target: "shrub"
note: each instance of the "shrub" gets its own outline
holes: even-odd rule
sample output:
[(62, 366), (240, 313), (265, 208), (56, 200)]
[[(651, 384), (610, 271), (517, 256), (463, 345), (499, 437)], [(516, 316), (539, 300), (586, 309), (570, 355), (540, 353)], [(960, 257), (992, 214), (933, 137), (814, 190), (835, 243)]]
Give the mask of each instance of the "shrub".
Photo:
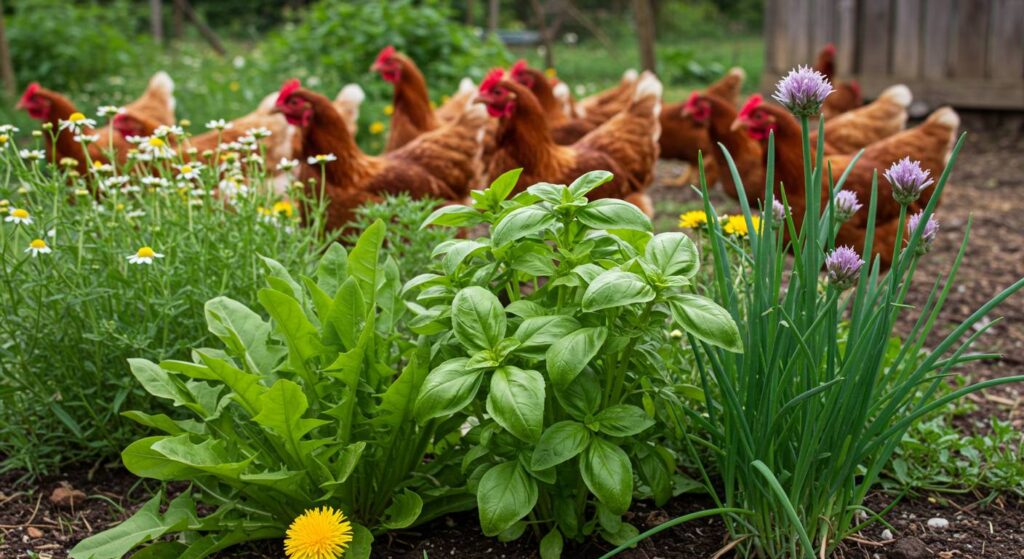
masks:
[[(919, 260), (925, 256), (924, 226), (907, 228), (906, 204), (901, 205), (893, 264), (886, 277), (880, 274), (880, 265), (859, 267), (856, 253), (833, 246), (840, 222), (831, 197), (821, 212), (818, 196), (808, 196), (804, 227), (797, 234), (792, 214), (780, 221), (771, 210), (763, 213), (761, 227), (755, 227), (742, 188), (737, 189), (751, 235), (748, 256), (752, 272), (740, 281), (733, 277), (727, 247), (731, 243), (708, 200), (705, 185), (705, 204), (714, 270), (716, 296), (738, 321), (744, 353), (726, 352), (688, 334), (704, 386), (703, 413), (681, 408), (701, 430), (691, 437), (715, 453), (703, 470), (708, 491), (725, 506), (743, 511), (725, 516), (730, 532), (741, 541), (737, 547), (743, 556), (808, 558), (829, 555), (843, 540), (880, 517), (864, 509), (863, 501), (909, 428), (932, 412), (970, 392), (998, 384), (1021, 381), (1024, 377), (999, 378), (947, 392), (939, 391), (944, 379), (955, 366), (985, 357), (965, 353), (977, 337), (989, 327), (983, 319), (994, 307), (1024, 286), (1024, 278), (1005, 289), (948, 334), (931, 352), (923, 349), (949, 293), (967, 243), (966, 237), (947, 277), (938, 278), (909, 335), (894, 351), (890, 342), (897, 317), (907, 309), (903, 302)], [(810, 104), (794, 104), (804, 126), (804, 192), (819, 192), (823, 168), (812, 164), (807, 133)], [(927, 223), (933, 213), (962, 143), (961, 138), (918, 223)], [(868, 215), (864, 254), (871, 254), (877, 196), (876, 174)], [(765, 207), (773, 208), (774, 139), (769, 140)], [(695, 460), (697, 452), (689, 436), (683, 440)], [(817, 153), (823, 153), (824, 132), (819, 128)], [(831, 193), (840, 191), (845, 177), (841, 177)], [(830, 278), (823, 283), (820, 272), (826, 268)], [(730, 160), (730, 169), (738, 185), (738, 174)]]
[(415, 415), (423, 423), (449, 417), (466, 418), (468, 451), (461, 465), (475, 494), (483, 533), (515, 540), (529, 528), (541, 539), (541, 554), (546, 558), (560, 555), (564, 538), (579, 540), (596, 532), (612, 543), (622, 543), (638, 533), (622, 516), (632, 504), (636, 476), (642, 483), (659, 504), (671, 497), (674, 457), (658, 443), (653, 393), (668, 381), (663, 353), (672, 340), (665, 334), (671, 323), (727, 353), (740, 348), (736, 326), (727, 312), (707, 298), (690, 292), (690, 279), (699, 271), (695, 245), (683, 233), (650, 234), (651, 222), (635, 206), (617, 199), (586, 200), (586, 193), (612, 178), (606, 171), (587, 173), (568, 186), (540, 183), (509, 199), (519, 171), (500, 176), (487, 190), (473, 192), (474, 207), (450, 206), (436, 211), (426, 223), (461, 227), (487, 224), (490, 237), (451, 240), (436, 247), (434, 271), (413, 278), (405, 286), (416, 314), (409, 322), (413, 331), (433, 335), (433, 353), (438, 355), (415, 400)]
[[(187, 357), (189, 349), (205, 342), (202, 304), (213, 295), (224, 294), (249, 303), (261, 279), (259, 254), (279, 256), (283, 264), (300, 273), (308, 270), (324, 243), (315, 229), (299, 228), (292, 206), (265, 193), (262, 167), (237, 157), (219, 167), (207, 165), (196, 180), (184, 180), (170, 163), (162, 163), (156, 176), (143, 166), (97, 167), (84, 178), (69, 167), (24, 159), (9, 141), (0, 146), (5, 181), (0, 186), (4, 216), (18, 208), (28, 212), (32, 223), (0, 222), (0, 307), (2, 314), (0, 367), (0, 454), (6, 457), (3, 468), (25, 468), (35, 475), (69, 461), (90, 461), (115, 455), (138, 431), (117, 416), (122, 410), (142, 405), (146, 400), (129, 375), (124, 361), (131, 356), (158, 359)], [(222, 172), (245, 172), (250, 188), (230, 205), (210, 195)], [(127, 258), (146, 246), (165, 255), (147, 266), (132, 264)], [(45, 244), (48, 254), (27, 251), (33, 239)], [(315, 222), (324, 211), (312, 204), (309, 216)], [(105, 193), (95, 199), (92, 192), (102, 189)]]
[[(385, 226), (379, 221), (367, 229), (350, 253), (335, 243), (317, 266), (316, 277), (293, 278), (280, 263), (269, 260), (268, 287), (260, 290), (257, 297), (270, 322), (242, 303), (219, 296), (205, 306), (209, 331), (222, 341), (224, 349), (195, 348), (192, 362), (131, 360), (133, 376), (153, 395), (191, 413), (194, 419), (176, 421), (135, 411), (129, 417), (168, 434), (138, 439), (121, 455), (128, 470), (145, 478), (192, 481), (192, 488), (171, 502), (165, 515), (153, 514), (163, 496), (157, 495), (143, 510), (116, 528), (83, 541), (71, 551), (71, 558), (117, 559), (137, 546), (170, 534), (182, 534), (175, 542), (155, 544), (165, 556), (201, 558), (242, 541), (283, 537), (290, 522), (306, 509), (329, 504), (355, 521), (354, 539), (345, 557), (368, 558), (372, 533), (411, 526), (444, 513), (472, 507), (472, 495), (448, 486), (447, 480), (461, 481), (457, 468), (449, 465), (450, 444), (433, 442), (458, 437), (461, 421), (439, 419), (417, 424), (411, 404), (430, 368), (431, 348), (425, 337), (415, 341), (396, 339), (391, 333), (404, 314), (395, 260), (381, 257)], [(214, 509), (200, 518), (196, 503)]]

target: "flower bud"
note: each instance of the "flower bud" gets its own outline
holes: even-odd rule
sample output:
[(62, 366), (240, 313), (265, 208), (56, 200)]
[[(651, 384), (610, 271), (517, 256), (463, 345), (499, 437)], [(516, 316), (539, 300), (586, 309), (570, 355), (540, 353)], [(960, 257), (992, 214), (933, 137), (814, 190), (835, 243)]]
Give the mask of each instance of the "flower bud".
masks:
[(829, 282), (836, 286), (839, 290), (845, 289), (853, 285), (864, 262), (852, 247), (844, 246), (840, 246), (831, 251), (826, 257), (825, 263), (826, 271)]

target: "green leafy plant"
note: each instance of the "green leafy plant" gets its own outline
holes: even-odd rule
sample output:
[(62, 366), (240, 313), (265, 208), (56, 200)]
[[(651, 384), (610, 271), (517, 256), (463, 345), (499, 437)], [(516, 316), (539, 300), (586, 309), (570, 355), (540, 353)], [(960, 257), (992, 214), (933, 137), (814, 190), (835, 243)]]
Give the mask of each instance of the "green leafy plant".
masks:
[(566, 538), (577, 540), (596, 532), (609, 541), (620, 544), (638, 531), (621, 517), (629, 508), (639, 481), (660, 504), (670, 497), (674, 460), (668, 450), (652, 442), (656, 429), (652, 385), (664, 382), (662, 348), (672, 342), (665, 332), (673, 323), (691, 335), (727, 352), (740, 350), (738, 331), (727, 311), (705, 297), (693, 293), (689, 281), (698, 271), (698, 255), (692, 242), (682, 233), (651, 234), (650, 220), (632, 204), (614, 199), (587, 200), (586, 194), (612, 178), (606, 171), (589, 172), (568, 186), (540, 183), (509, 199), (520, 171), (503, 174), (486, 190), (473, 192), (474, 207), (450, 206), (437, 210), (424, 224), (463, 227), (489, 227), (491, 236), (450, 240), (435, 248), (436, 271), (415, 277), (405, 285), (414, 314), (409, 328), (433, 337), (434, 364), (416, 396), (415, 415), (421, 423), (452, 416), (466, 420), (468, 451), (461, 465), (475, 494), (484, 534), (512, 540), (532, 526), (544, 558), (559, 557)]
[[(70, 556), (80, 559), (116, 559), (139, 545), (172, 533), (182, 534), (173, 544), (176, 556), (199, 558), (243, 541), (283, 537), (288, 524), (305, 509), (327, 504), (343, 511), (354, 523), (354, 539), (346, 557), (368, 557), (373, 532), (408, 527), (444, 513), (471, 507), (474, 499), (463, 489), (450, 489), (447, 481), (462, 479), (446, 459), (452, 444), (434, 442), (457, 436), (460, 423), (440, 419), (418, 423), (413, 414), (413, 400), (429, 371), (430, 346), (425, 337), (414, 343), (397, 341), (390, 334), (404, 313), (395, 260), (380, 257), (386, 227), (379, 221), (366, 230), (350, 253), (334, 243), (319, 263), (315, 279), (303, 276), (296, 280), (279, 263), (266, 258), (269, 287), (259, 290), (258, 299), (270, 322), (238, 301), (222, 297), (210, 300), (205, 307), (209, 331), (223, 343), (223, 349), (196, 348), (191, 362), (130, 360), (133, 375), (148, 392), (192, 416), (183, 420), (136, 411), (125, 414), (131, 419), (167, 434), (143, 438), (129, 445), (121, 455), (127, 469), (140, 476), (165, 481), (190, 481), (192, 488), (171, 502), (165, 515), (154, 514), (160, 496), (119, 527), (87, 539), (73, 549)], [(213, 509), (200, 517), (197, 505)]]
[[(134, 160), (122, 165), (91, 166), (85, 177), (63, 162), (43, 162), (39, 143), (19, 150), (9, 141), (0, 144), (0, 209), (5, 217), (19, 209), (29, 216), (26, 220), (0, 222), (0, 381), (0, 454), (5, 457), (3, 469), (20, 468), (35, 476), (72, 461), (94, 461), (110, 458), (138, 435), (138, 428), (118, 416), (121, 411), (144, 405), (149, 400), (132, 379), (124, 363), (130, 357), (187, 358), (189, 349), (208, 341), (202, 304), (215, 295), (235, 297), (247, 304), (255, 303), (254, 293), (262, 282), (260, 254), (279, 255), (283, 265), (302, 274), (310, 271), (328, 241), (316, 228), (300, 227), (294, 203), (307, 202), (297, 196), (290, 202), (274, 196), (260, 158), (227, 158), (218, 164), (194, 165), (194, 179), (182, 178), (180, 153), (151, 167)], [(222, 178), (237, 179), (240, 190), (229, 202), (212, 195)], [(313, 202), (305, 203), (311, 224), (322, 223), (324, 206)], [(145, 247), (155, 253), (149, 266), (128, 260)]]
[[(823, 286), (820, 273), (833, 246), (839, 225), (831, 197), (823, 209), (817, 196), (807, 196), (806, 218), (798, 234), (791, 214), (779, 222), (770, 210), (762, 215), (763, 227), (752, 225), (748, 202), (739, 188), (740, 200), (752, 236), (748, 257), (753, 271), (744, 282), (733, 281), (726, 237), (703, 187), (714, 261), (715, 297), (738, 321), (744, 353), (727, 352), (688, 334), (702, 378), (703, 410), (681, 409), (699, 428), (682, 441), (696, 461), (695, 442), (713, 451), (711, 463), (701, 469), (708, 489), (720, 504), (747, 512), (724, 516), (742, 557), (826, 557), (847, 537), (880, 517), (862, 506), (907, 430), (927, 415), (970, 392), (1005, 383), (1023, 381), (1023, 376), (999, 378), (943, 393), (940, 386), (956, 366), (990, 356), (967, 354), (968, 348), (989, 326), (981, 320), (1005, 299), (1024, 287), (1024, 278), (1005, 289), (950, 332), (932, 351), (923, 349), (949, 293), (966, 247), (966, 237), (947, 277), (937, 279), (910, 333), (894, 350), (890, 343), (896, 318), (908, 308), (903, 301), (924, 251), (923, 226), (905, 236), (906, 205), (901, 212), (892, 268), (883, 276), (878, 262), (859, 268), (852, 291), (832, 280)], [(802, 118), (806, 192), (818, 192), (824, 169), (810, 158), (807, 115)], [(960, 140), (918, 223), (927, 223), (937, 204), (964, 138)], [(871, 254), (877, 198), (877, 173), (873, 181), (864, 253)], [(765, 208), (773, 208), (774, 138), (769, 138)], [(819, 128), (817, 153), (823, 153), (823, 123)], [(731, 159), (728, 165), (737, 184), (741, 181)], [(833, 194), (841, 189), (845, 175), (832, 185)], [(863, 511), (870, 515), (867, 521), (858, 520)]]

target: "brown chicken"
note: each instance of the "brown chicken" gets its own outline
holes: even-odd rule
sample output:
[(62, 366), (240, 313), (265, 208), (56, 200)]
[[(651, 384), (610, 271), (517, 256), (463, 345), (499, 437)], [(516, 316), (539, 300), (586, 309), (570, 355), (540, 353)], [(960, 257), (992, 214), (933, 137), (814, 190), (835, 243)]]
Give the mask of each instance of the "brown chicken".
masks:
[(576, 111), (579, 118), (594, 119), (599, 123), (603, 122), (623, 110), (632, 100), (639, 76), (638, 72), (633, 69), (628, 69), (624, 73), (619, 83), (613, 87), (594, 94), (575, 102)]
[(725, 192), (733, 198), (738, 198), (737, 188), (732, 178), (724, 152), (718, 146), (719, 142), (723, 145), (733, 159), (742, 183), (746, 197), (753, 203), (764, 198), (765, 174), (763, 149), (760, 143), (752, 138), (744, 131), (732, 127), (738, 113), (735, 104), (716, 95), (698, 92), (693, 92), (680, 112), (683, 118), (691, 123), (690, 126), (702, 130), (714, 148), (704, 152), (704, 160), (707, 183), (709, 188), (714, 184), (707, 172), (708, 167), (719, 170), (720, 181)]
[[(913, 99), (911, 92), (904, 84), (890, 86), (873, 102), (825, 120), (825, 141), (824, 148), (826, 154), (851, 154), (864, 147), (904, 130), (908, 117), (907, 111)], [(817, 142), (817, 128), (811, 131), (811, 143)]]
[[(906, 156), (919, 161), (922, 167), (936, 177), (942, 172), (955, 141), (961, 119), (952, 108), (944, 107), (934, 112), (920, 125), (867, 146), (843, 185), (843, 189), (854, 192), (865, 207), (870, 199), (872, 175), (876, 169), (880, 175), (895, 162)], [(782, 107), (765, 103), (759, 96), (753, 96), (741, 110), (733, 126), (745, 129), (751, 137), (765, 144), (770, 132), (774, 131), (776, 146), (775, 181), (784, 185), (791, 210), (798, 227), (802, 222), (806, 206), (802, 157), (801, 128), (795, 118)], [(876, 219), (876, 229), (873, 253), (880, 256), (884, 266), (891, 264), (900, 205), (893, 199), (891, 185), (884, 179), (879, 177)], [(863, 209), (842, 225), (837, 240), (838, 244), (849, 244), (862, 252), (867, 216)], [(821, 162), (831, 171), (833, 181), (837, 181), (853, 160), (851, 155), (826, 155)], [(927, 190), (909, 209), (912, 214), (928, 203), (932, 190)], [(829, 173), (825, 172), (819, 194), (826, 201), (829, 187)]]
[[(475, 88), (471, 79), (465, 78), (460, 83), (459, 90), (435, 111), (432, 107), (424, 76), (413, 61), (408, 57), (396, 51), (393, 46), (387, 46), (380, 52), (371, 69), (380, 73), (384, 80), (394, 85), (393, 109), (391, 126), (385, 152), (400, 148), (424, 133), (435, 130), (444, 125), (458, 120), (471, 104), (475, 94)], [(488, 121), (484, 139), (484, 158), (489, 157), (494, 148), (494, 124)]]
[[(483, 128), (487, 121), (486, 112), (477, 106), (467, 109), (459, 119), (436, 130), (424, 134), (400, 148), (378, 157), (366, 155), (357, 146), (338, 111), (326, 97), (302, 88), (298, 80), (289, 80), (280, 90), (275, 109), (284, 115), (288, 123), (299, 128), (302, 136), (302, 165), (300, 178), (307, 185), (310, 178), (318, 185), (321, 177), (320, 164), (315, 163), (316, 156), (333, 156), (337, 160), (324, 160), (323, 171), (325, 179), (324, 194), (329, 201), (326, 225), (327, 229), (339, 229), (351, 220), (355, 209), (363, 203), (381, 200), (384, 195), (408, 192), (415, 198), (429, 197), (460, 202), (467, 198), (470, 187), (480, 179)], [(310, 195), (320, 195), (315, 186)]]
[(588, 194), (592, 198), (619, 198), (633, 203), (649, 215), (653, 215), (653, 207), (646, 191), (653, 179), (653, 168), (658, 155), (657, 141), (660, 131), (657, 115), (660, 107), (661, 83), (651, 74), (645, 74), (639, 81), (632, 100), (627, 109), (570, 146), (560, 146), (554, 142), (544, 111), (535, 96), (523, 85), (505, 76), (502, 70), (494, 69), (482, 83), (478, 100), (486, 104), (488, 113), (500, 121), (497, 136), (498, 151), (490, 163), (488, 175), (492, 179), (511, 169), (523, 167), (519, 189), (538, 182), (568, 183), (584, 173), (594, 170), (607, 170), (613, 173), (614, 179)]
[(827, 119), (863, 105), (863, 95), (859, 84), (856, 80), (844, 81), (835, 79), (836, 68), (835, 64), (836, 48), (834, 44), (829, 43), (819, 52), (814, 69), (821, 73), (832, 83), (834, 91), (828, 96), (823, 104), (822, 111), (823, 116)]
[[(70, 100), (56, 92), (43, 88), (37, 83), (31, 83), (17, 103), (17, 108), (26, 110), (31, 117), (42, 122), (51, 124), (56, 135), (56, 142), (52, 142), (48, 134), (46, 144), (48, 157), (51, 161), (66, 158), (73, 158), (78, 162), (77, 171), (83, 175), (86, 171), (87, 161), (86, 152), (70, 130), (60, 130), (60, 122), (70, 120), (77, 110)], [(149, 80), (147, 88), (139, 98), (126, 106), (121, 114), (137, 116), (162, 124), (169, 125), (174, 123), (175, 100), (173, 96), (174, 82), (167, 73), (160, 71)], [(124, 163), (128, 151), (132, 146), (113, 130), (112, 124), (97, 130), (91, 127), (83, 127), (82, 134), (99, 136), (96, 141), (88, 145), (88, 159), (105, 163), (110, 161), (106, 153), (112, 147), (119, 163)]]
[[(659, 142), (663, 159), (677, 159), (690, 163), (690, 169), (674, 184), (679, 185), (696, 184), (699, 180), (699, 169), (697, 169), (697, 154), (702, 151), (706, 181), (710, 187), (720, 180), (720, 173), (727, 173), (727, 168), (718, 166), (717, 149), (708, 134), (706, 123), (699, 123), (683, 113), (688, 101), (681, 101), (676, 103), (663, 105), (660, 119), (662, 130)], [(736, 67), (731, 69), (723, 76), (705, 89), (703, 93), (712, 95), (734, 105), (738, 104), (740, 92), (746, 76), (744, 69)], [(730, 182), (729, 177), (721, 177)]]

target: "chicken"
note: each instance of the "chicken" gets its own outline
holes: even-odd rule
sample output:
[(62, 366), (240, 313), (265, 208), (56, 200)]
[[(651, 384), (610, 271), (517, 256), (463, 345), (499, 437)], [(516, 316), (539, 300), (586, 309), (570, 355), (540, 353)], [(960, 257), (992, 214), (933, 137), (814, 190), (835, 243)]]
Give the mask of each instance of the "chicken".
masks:
[[(662, 159), (677, 159), (688, 162), (691, 166), (688, 172), (682, 176), (676, 184), (683, 185), (698, 182), (697, 153), (702, 151), (706, 181), (709, 186), (717, 183), (721, 172), (727, 173), (725, 166), (719, 169), (717, 157), (713, 154), (717, 151), (708, 134), (706, 123), (699, 123), (684, 113), (687, 100), (676, 103), (664, 105), (660, 117), (662, 132), (659, 141)], [(704, 93), (712, 95), (734, 105), (738, 104), (739, 94), (746, 76), (744, 69), (736, 67), (731, 69), (717, 81), (706, 88)]]
[(708, 186), (713, 184), (708, 168), (719, 170), (723, 190), (730, 196), (738, 199), (737, 189), (728, 166), (724, 153), (718, 145), (722, 144), (733, 159), (742, 183), (746, 197), (753, 202), (764, 198), (765, 172), (763, 148), (760, 143), (752, 138), (744, 131), (731, 127), (737, 116), (735, 104), (720, 97), (709, 93), (693, 92), (679, 112), (683, 120), (689, 122), (688, 126), (701, 130), (708, 139), (708, 144), (715, 147), (704, 152), (703, 158)]
[(568, 183), (580, 175), (593, 170), (607, 170), (613, 173), (614, 179), (591, 192), (590, 198), (620, 198), (635, 204), (648, 215), (653, 215), (653, 207), (646, 191), (653, 179), (653, 169), (658, 153), (657, 139), (661, 132), (657, 118), (660, 107), (661, 84), (652, 74), (646, 73), (639, 81), (632, 100), (627, 109), (570, 146), (560, 146), (554, 142), (544, 111), (535, 96), (525, 86), (505, 76), (502, 70), (494, 69), (482, 83), (478, 100), (486, 105), (489, 115), (500, 120), (497, 136), (498, 150), (489, 166), (488, 175), (492, 179), (509, 170), (520, 167), (524, 169), (520, 179), (520, 188), (539, 182)]
[[(37, 83), (31, 83), (17, 103), (17, 108), (26, 110), (32, 118), (51, 124), (56, 134), (56, 143), (47, 135), (46, 145), (48, 156), (52, 161), (70, 157), (78, 162), (77, 169), (80, 174), (85, 174), (88, 160), (109, 163), (108, 153), (112, 147), (118, 163), (124, 163), (131, 145), (113, 131), (112, 124), (97, 130), (91, 127), (83, 127), (82, 135), (98, 136), (96, 141), (88, 145), (86, 152), (70, 130), (60, 130), (60, 122), (70, 120), (77, 110), (70, 100), (56, 92), (43, 88)], [(146, 89), (140, 97), (126, 106), (121, 114), (136, 116), (164, 125), (174, 124), (175, 100), (173, 96), (174, 82), (167, 73), (161, 71), (152, 76)]]
[(628, 69), (624, 73), (619, 83), (613, 87), (594, 94), (576, 102), (575, 103), (577, 114), (580, 118), (596, 119), (598, 123), (603, 122), (619, 112), (628, 105), (632, 98), (639, 75), (635, 69)]
[(463, 78), (460, 82), (458, 90), (435, 110), (435, 115), (440, 122), (445, 123), (454, 121), (465, 111), (467, 106), (471, 104), (476, 94), (476, 86), (471, 78)]
[[(902, 84), (889, 87), (873, 102), (825, 120), (825, 143), (824, 148), (826, 154), (849, 154), (905, 129), (908, 116), (908, 110), (913, 98), (910, 89)], [(812, 144), (818, 139), (816, 128), (811, 134)]]
[(828, 96), (823, 104), (822, 111), (823, 116), (827, 119), (863, 105), (863, 95), (858, 82), (854, 80), (842, 81), (835, 79), (835, 64), (836, 48), (834, 44), (829, 43), (819, 52), (814, 69), (821, 73), (832, 83), (834, 91)]
[[(319, 185), (322, 171), (324, 177), (323, 192), (329, 202), (325, 226), (329, 229), (339, 229), (352, 219), (355, 209), (363, 203), (377, 201), (387, 194), (409, 193), (415, 198), (429, 197), (452, 201), (464, 201), (471, 186), (479, 180), (483, 132), (487, 120), (486, 111), (476, 106), (467, 109), (456, 121), (424, 134), (402, 147), (378, 157), (366, 155), (357, 146), (338, 111), (326, 97), (302, 88), (298, 80), (290, 80), (281, 88), (275, 107), (291, 125), (298, 127), (302, 136), (302, 164), (300, 178), (305, 184)], [(337, 160), (324, 161), (323, 165), (307, 163), (310, 157), (333, 155)], [(320, 196), (319, 187), (311, 186), (310, 196)]]
[(438, 129), (440, 123), (431, 106), (425, 78), (413, 61), (403, 54), (397, 52), (392, 45), (381, 50), (370, 70), (378, 72), (384, 80), (394, 85), (394, 94), (392, 104), (394, 110), (388, 139), (384, 151), (392, 151), (405, 145), (423, 133)]
[[(358, 127), (358, 122), (361, 105), (365, 99), (365, 92), (358, 84), (352, 83), (344, 86), (339, 92), (335, 98), (333, 104), (345, 121), (348, 129), (350, 133), (353, 137), (357, 135)], [(274, 101), (276, 101), (276, 91), (273, 95)]]
[(565, 113), (563, 105), (555, 96), (553, 88), (543, 72), (527, 66), (525, 60), (518, 60), (509, 71), (510, 78), (530, 89), (547, 117), (552, 137), (557, 144), (564, 145), (571, 145), (601, 124), (592, 120), (570, 117)]
[[(897, 160), (907, 156), (921, 162), (921, 167), (937, 177), (943, 171), (955, 141), (961, 119), (952, 108), (944, 107), (934, 112), (920, 125), (867, 146), (843, 185), (843, 189), (854, 192), (865, 206), (871, 197), (872, 173), (877, 170), (880, 175)], [(790, 113), (781, 107), (765, 103), (755, 94), (739, 112), (734, 126), (744, 128), (752, 138), (765, 144), (770, 132), (774, 131), (776, 146), (775, 176), (777, 182), (784, 185), (794, 219), (799, 227), (802, 222), (806, 206), (800, 125)], [(885, 179), (879, 179), (876, 218), (877, 227), (873, 253), (880, 256), (883, 266), (891, 265), (897, 226), (890, 222), (898, 220), (899, 206), (892, 196), (891, 186)], [(867, 217), (865, 209), (842, 224), (836, 243), (851, 245), (862, 252)], [(821, 159), (826, 170), (831, 169), (832, 180), (836, 182), (852, 161), (851, 155), (828, 155)], [(932, 193), (927, 191), (908, 208), (912, 213), (924, 207)], [(823, 174), (819, 195), (825, 200), (829, 190), (829, 172)]]

